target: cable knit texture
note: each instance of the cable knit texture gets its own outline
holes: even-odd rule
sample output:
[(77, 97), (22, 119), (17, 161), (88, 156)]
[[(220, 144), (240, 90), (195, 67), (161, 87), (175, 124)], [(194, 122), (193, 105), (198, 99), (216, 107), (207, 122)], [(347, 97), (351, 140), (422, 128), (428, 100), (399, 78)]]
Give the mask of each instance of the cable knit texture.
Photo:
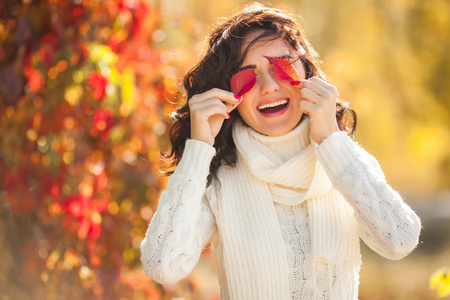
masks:
[[(357, 299), (358, 275), (360, 266), (358, 236), (375, 251), (389, 259), (400, 259), (412, 251), (417, 244), (421, 226), (419, 218), (394, 190), (387, 184), (378, 162), (343, 132), (333, 134), (318, 146), (310, 141), (307, 123), (303, 121), (294, 130), (281, 137), (267, 137), (251, 130), (242, 136), (233, 132), (234, 136), (251, 138), (253, 147), (243, 150), (238, 148), (238, 162), (236, 167), (222, 166), (218, 174), (221, 183), (215, 181), (206, 189), (206, 178), (215, 149), (202, 141), (188, 140), (181, 160), (160, 197), (157, 210), (151, 221), (141, 247), (143, 268), (151, 278), (163, 284), (172, 284), (186, 277), (195, 266), (204, 247), (211, 241), (213, 253), (217, 263), (221, 299)], [(300, 167), (303, 172), (293, 172), (289, 165)], [(269, 150), (270, 160), (263, 154)], [(267, 174), (277, 174), (276, 179)], [(284, 171), (289, 172), (290, 177), (285, 176)], [(250, 159), (243, 159), (250, 154)]]

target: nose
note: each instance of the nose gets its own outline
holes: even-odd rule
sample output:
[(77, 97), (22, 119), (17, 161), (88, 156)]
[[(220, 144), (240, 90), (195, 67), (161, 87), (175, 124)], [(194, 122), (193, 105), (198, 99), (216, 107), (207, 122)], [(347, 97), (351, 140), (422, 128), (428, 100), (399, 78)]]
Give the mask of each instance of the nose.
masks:
[(261, 74), (259, 79), (260, 85), (260, 89), (262, 94), (270, 94), (275, 92), (279, 90), (281, 88), (280, 87), (276, 79), (272, 74), (268, 73), (264, 73), (266, 74)]

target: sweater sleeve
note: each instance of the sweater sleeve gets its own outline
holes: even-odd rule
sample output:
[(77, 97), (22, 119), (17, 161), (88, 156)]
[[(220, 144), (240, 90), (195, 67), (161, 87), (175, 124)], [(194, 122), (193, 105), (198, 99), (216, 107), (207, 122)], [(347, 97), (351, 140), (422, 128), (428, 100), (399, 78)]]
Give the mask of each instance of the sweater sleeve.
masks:
[(141, 260), (144, 269), (148, 276), (162, 284), (174, 284), (189, 275), (195, 267), (204, 248), (217, 231), (214, 216), (205, 195), (206, 181), (211, 160), (215, 154), (215, 149), (206, 143), (195, 140), (187, 140), (185, 149), (181, 159), (174, 172), (168, 180), (166, 190), (161, 193), (156, 211), (150, 223), (144, 239), (141, 244)]
[(333, 187), (341, 193), (349, 204), (353, 207), (358, 225), (358, 234), (370, 248), (386, 258), (395, 260), (403, 258), (411, 252), (417, 245), (421, 228), (420, 219), (416, 214), (402, 199), (400, 195), (387, 184), (385, 177), (377, 160), (349, 138), (345, 132), (338, 132), (330, 136), (319, 145), (316, 150), (317, 157), (323, 166), (333, 184)]

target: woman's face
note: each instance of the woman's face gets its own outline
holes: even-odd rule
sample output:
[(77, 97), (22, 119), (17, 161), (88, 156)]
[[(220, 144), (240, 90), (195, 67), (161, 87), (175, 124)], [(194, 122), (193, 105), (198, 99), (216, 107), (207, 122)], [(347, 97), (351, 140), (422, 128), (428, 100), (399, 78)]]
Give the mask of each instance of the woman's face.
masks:
[[(282, 57), (294, 62), (293, 65), (299, 74), (301, 79), (305, 80), (305, 72), (298, 53), (282, 39), (273, 39), (273, 37), (267, 37), (259, 40), (251, 46), (241, 67), (247, 69), (254, 69), (256, 74), (256, 82), (253, 88), (248, 92), (242, 96), (242, 100), (237, 109), (243, 120), (256, 131), (269, 136), (277, 136), (282, 135), (292, 130), (300, 121), (302, 114), (299, 109), (300, 97), (300, 91), (286, 80), (281, 80), (277, 79), (274, 72), (274, 68), (264, 56), (275, 57)], [(244, 40), (242, 47), (242, 53), (246, 49), (249, 43), (262, 33), (261, 29), (248, 34)], [(271, 108), (263, 107), (268, 104), (277, 105)]]

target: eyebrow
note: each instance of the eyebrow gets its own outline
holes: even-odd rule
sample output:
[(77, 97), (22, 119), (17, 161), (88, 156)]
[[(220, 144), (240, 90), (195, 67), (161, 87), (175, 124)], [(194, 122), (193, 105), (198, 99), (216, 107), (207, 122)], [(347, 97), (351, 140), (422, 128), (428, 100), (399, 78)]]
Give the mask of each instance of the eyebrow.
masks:
[[(252, 64), (253, 65), (247, 65), (240, 68), (239, 68), (237, 72), (244, 70), (247, 70), (256, 69), (256, 65)], [(295, 58), (293, 57), (289, 54), (285, 54), (287, 55), (279, 56), (279, 58), (287, 59), (291, 59)]]

